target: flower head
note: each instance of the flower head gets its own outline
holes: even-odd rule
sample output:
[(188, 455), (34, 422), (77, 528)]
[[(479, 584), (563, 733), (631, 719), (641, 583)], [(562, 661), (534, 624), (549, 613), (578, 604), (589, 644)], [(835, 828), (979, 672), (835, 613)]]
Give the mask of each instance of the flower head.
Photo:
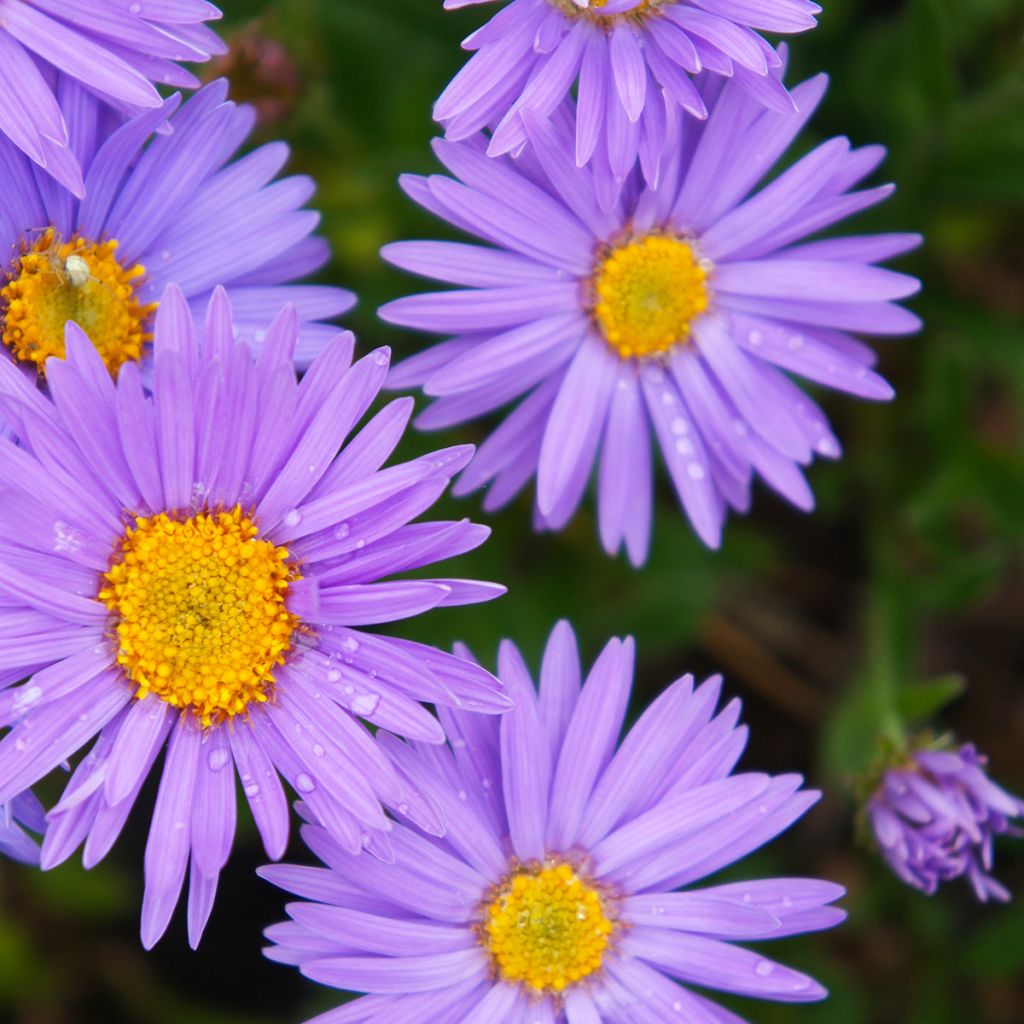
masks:
[(31, 792), (25, 791), (6, 803), (0, 804), (0, 854), (27, 864), (39, 864), (39, 850), (36, 842), (25, 829), (40, 834), (44, 833), (46, 826), (44, 809)]
[[(701, 71), (730, 78), (756, 102), (790, 115), (795, 108), (777, 75), (781, 57), (757, 32), (793, 33), (813, 28), (820, 7), (809, 0), (768, 0), (738, 4), (730, 0), (512, 0), (489, 23), (465, 40), (464, 48), (477, 51), (437, 101), (434, 114), (452, 141), (462, 140), (485, 128), (495, 128), (487, 150), (491, 156), (509, 153), (527, 141), (529, 116), (548, 118), (576, 83), (579, 103), (575, 124), (565, 128), (575, 140), (573, 157), (581, 167), (592, 160), (621, 180), (631, 171), (638, 156), (648, 183), (656, 184), (661, 172), (666, 137), (681, 117), (707, 118), (709, 107), (708, 89), (699, 87), (690, 77)], [(446, 0), (447, 9), (483, 0)]]
[[(178, 96), (122, 125), (70, 79), (59, 86), (76, 111), (71, 127), (90, 192), (81, 202), (63, 185), (41, 173), (7, 140), (0, 137), (0, 167), (10, 186), (0, 191), (0, 347), (29, 373), (42, 378), (48, 357), (64, 355), (64, 324), (73, 320), (87, 333), (113, 376), (125, 363), (145, 360), (147, 384), (151, 376), (149, 354), (154, 316), (161, 293), (170, 282), (180, 286), (200, 323), (214, 286), (230, 286), (238, 334), (258, 346), (267, 323), (288, 301), (296, 304), (302, 323), (296, 361), (302, 367), (338, 330), (320, 322), (352, 307), (353, 295), (338, 288), (289, 284), (322, 265), (328, 258), (326, 242), (313, 236), (319, 214), (301, 208), (313, 193), (313, 183), (302, 175), (273, 181), (289, 153), (283, 143), (268, 144), (232, 164), (229, 159), (251, 129), (253, 110), (226, 101), (226, 81), (209, 84), (178, 110)], [(166, 122), (173, 131), (153, 135)]]
[(198, 942), (234, 837), (236, 771), (269, 855), (279, 858), (287, 841), (290, 814), (279, 774), (349, 851), (392, 857), (383, 805), (406, 808), (428, 832), (441, 830), (435, 814), (372, 738), (364, 722), (427, 743), (444, 742), (443, 729), (418, 701), (494, 713), (509, 706), (493, 676), (451, 654), (363, 630), (435, 608), (489, 600), (503, 588), (475, 581), (386, 578), (471, 550), (490, 532), (467, 521), (413, 523), (437, 498), (471, 451), (455, 447), (381, 470), (405, 429), (412, 401), (394, 401), (344, 443), (378, 393), (389, 363), (384, 349), (351, 364), (353, 336), (336, 335), (297, 384), (293, 363), (298, 317), (290, 306), (273, 322), (259, 356), (236, 339), (226, 292), (214, 292), (199, 346), (184, 295), (170, 287), (157, 310), (153, 394), (145, 394), (137, 365), (125, 364), (115, 386), (97, 350), (73, 323), (67, 330), (67, 359), (48, 361), (49, 399), (8, 362), (0, 360), (0, 408), (19, 441), (0, 440), (0, 515), (19, 526), (0, 541), (0, 610), (7, 667), (0, 688), (0, 803), (6, 802), (94, 740), (49, 816), (42, 854), (44, 869), (66, 860), (83, 841), (86, 866), (97, 863), (114, 843), (160, 750), (167, 750), (147, 847), (141, 936), (150, 947), (165, 929), (191, 863), (188, 917), (191, 942)]
[(392, 834), (397, 862), (388, 866), (349, 857), (327, 827), (307, 825), (303, 838), (327, 867), (270, 866), (260, 872), (270, 881), (308, 901), (288, 905), (290, 921), (269, 928), (270, 958), (299, 966), (306, 976), (325, 984), (370, 995), (322, 1018), (335, 1024), (383, 1019), (480, 1024), (512, 1020), (641, 1022), (738, 1020), (685, 985), (784, 1001), (815, 1001), (826, 994), (813, 979), (732, 943), (775, 938), (832, 927), (845, 916), (830, 904), (842, 895), (841, 887), (819, 880), (783, 878), (695, 887), (695, 883), (742, 858), (787, 828), (817, 800), (817, 794), (800, 790), (800, 777), (731, 773), (747, 740), (736, 700), (716, 714), (721, 682), (717, 676), (695, 689), (690, 675), (669, 686), (619, 744), (632, 681), (633, 642), (611, 640), (583, 684), (572, 630), (563, 622), (551, 634), (541, 670), (539, 695), (515, 646), (503, 643), (497, 668), (517, 706), (500, 720), (441, 709), (451, 746), (433, 747), (383, 738), (397, 766), (437, 808), (448, 828), (440, 841), (413, 824), (397, 824)]
[(712, 113), (705, 123), (690, 122), (672, 135), (671, 157), (656, 192), (634, 173), (620, 189), (605, 168), (578, 167), (561, 126), (526, 118), (532, 144), (518, 159), (485, 157), (483, 139), (436, 143), (435, 152), (455, 178), (406, 176), (402, 186), (417, 203), (487, 243), (405, 242), (384, 247), (386, 259), (412, 272), (463, 288), (408, 297), (382, 307), (383, 319), (419, 330), (452, 334), (454, 338), (398, 365), (389, 382), (392, 387), (421, 386), (438, 400), (417, 421), (423, 428), (447, 427), (524, 399), (483, 445), (456, 490), (463, 493), (490, 483), (485, 508), (507, 503), (536, 473), (538, 525), (560, 530), (576, 511), (600, 451), (597, 489), (601, 540), (610, 554), (624, 543), (634, 564), (645, 560), (651, 527), (651, 429), (685, 511), (703, 542), (717, 547), (728, 508), (746, 511), (754, 472), (799, 508), (810, 509), (814, 500), (800, 468), (818, 455), (835, 459), (841, 450), (819, 406), (792, 383), (789, 373), (871, 400), (889, 399), (891, 387), (871, 369), (876, 357), (853, 333), (899, 334), (917, 330), (920, 320), (893, 302), (918, 290), (917, 279), (873, 265), (919, 244), (915, 234), (807, 238), (890, 195), (891, 186), (850, 191), (881, 162), (881, 147), (852, 148), (842, 137), (825, 142), (752, 195), (816, 107), (826, 85), (821, 76), (793, 89), (799, 116), (764, 109), (736, 83), (701, 82)]
[(866, 814), (885, 860), (902, 881), (932, 896), (941, 883), (966, 875), (979, 900), (1009, 900), (1009, 891), (991, 876), (996, 835), (1024, 835), (1012, 822), (1024, 816), (1024, 802), (992, 782), (986, 774), (987, 759), (970, 743), (957, 750), (923, 746), (900, 758), (898, 763), (886, 769), (866, 805)]
[(80, 0), (72, 5), (55, 0), (0, 0), (0, 62), (8, 73), (0, 77), (0, 134), (79, 198), (85, 194), (86, 176), (77, 142), (82, 138), (75, 124), (79, 91), (64, 88), (68, 82), (77, 83), (113, 112), (131, 116), (164, 104), (153, 83), (183, 88), (194, 88), (199, 81), (176, 62), (201, 62), (225, 51), (224, 43), (204, 23), (221, 18), (220, 10), (205, 0), (175, 0), (175, 4), (128, 4), (114, 0)]

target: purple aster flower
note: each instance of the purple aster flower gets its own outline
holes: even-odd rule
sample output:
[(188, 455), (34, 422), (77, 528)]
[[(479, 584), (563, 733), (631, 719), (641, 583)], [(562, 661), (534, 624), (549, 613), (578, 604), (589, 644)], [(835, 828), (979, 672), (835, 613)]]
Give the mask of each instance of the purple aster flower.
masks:
[(0, 624), (4, 654), (0, 710), (0, 803), (6, 802), (94, 740), (50, 814), (42, 852), (44, 869), (64, 861), (83, 841), (85, 866), (97, 864), (115, 841), (159, 752), (167, 752), (146, 850), (141, 938), (149, 948), (165, 930), (190, 864), (189, 935), (197, 944), (234, 837), (236, 772), (270, 857), (283, 854), (290, 818), (280, 774), (348, 851), (393, 857), (383, 805), (408, 808), (426, 830), (442, 830), (435, 814), (376, 743), (362, 721), (423, 742), (443, 743), (444, 729), (419, 700), (493, 713), (510, 706), (493, 677), (475, 665), (425, 646), (363, 630), (431, 609), (489, 600), (504, 588), (474, 581), (388, 578), (475, 548), (490, 531), (469, 522), (410, 522), (432, 505), (472, 451), (460, 446), (381, 470), (405, 428), (412, 400), (391, 402), (342, 447), (378, 392), (389, 364), (383, 348), (351, 365), (353, 336), (337, 334), (298, 383), (292, 366), (298, 319), (290, 306), (274, 320), (258, 358), (235, 337), (227, 293), (215, 291), (199, 346), (182, 292), (169, 287), (157, 312), (154, 393), (147, 397), (136, 364), (125, 364), (115, 386), (95, 348), (76, 325), (68, 325), (68, 359), (46, 365), (52, 399), (41, 394), (8, 362), (0, 361), (0, 408), (21, 442), (0, 441), (0, 515), (19, 526), (0, 541)]
[(18, 795), (9, 801), (0, 805), (0, 856), (5, 856), (27, 864), (39, 864), (39, 851), (36, 841), (24, 830), (27, 829), (38, 834), (45, 832), (46, 825), (44, 809), (31, 792), (27, 791)]
[[(433, 116), (445, 126), (448, 139), (455, 141), (496, 125), (487, 151), (493, 156), (513, 151), (527, 140), (528, 113), (546, 119), (578, 81), (578, 117), (567, 129), (575, 139), (573, 155), (580, 167), (594, 159), (621, 180), (633, 167), (638, 154), (648, 183), (657, 184), (666, 140), (679, 116), (708, 117), (709, 90), (696, 87), (690, 76), (702, 71), (731, 78), (758, 103), (792, 115), (794, 104), (776, 74), (781, 58), (756, 30), (789, 33), (813, 29), (820, 6), (807, 0), (550, 0), (514, 0), (462, 44), (476, 53), (439, 98)], [(486, 0), (446, 0), (449, 10)]]
[(435, 805), (448, 826), (440, 841), (414, 825), (397, 824), (391, 835), (397, 858), (393, 866), (349, 857), (328, 826), (306, 825), (302, 836), (327, 868), (280, 865), (261, 869), (263, 877), (308, 901), (288, 905), (290, 921), (269, 928), (270, 958), (296, 966), (316, 982), (371, 995), (317, 1018), (318, 1024), (400, 1021), (404, 1024), (557, 1024), (663, 1024), (671, 1019), (703, 1024), (740, 1024), (740, 1019), (690, 990), (689, 985), (765, 999), (796, 1002), (822, 999), (827, 993), (814, 980), (733, 942), (771, 939), (833, 927), (846, 915), (829, 904), (844, 894), (839, 886), (815, 879), (781, 878), (694, 887), (696, 883), (761, 846), (791, 825), (819, 796), (800, 789), (801, 777), (732, 772), (747, 740), (736, 699), (716, 714), (722, 680), (714, 677), (695, 689), (690, 675), (668, 687), (619, 744), (632, 681), (634, 642), (611, 640), (583, 684), (573, 631), (563, 622), (551, 633), (541, 669), (539, 696), (516, 647), (507, 641), (499, 651), (499, 675), (517, 706), (500, 720), (440, 709), (451, 746), (429, 746), (380, 737), (400, 771)]
[(866, 806), (867, 816), (885, 860), (902, 881), (932, 896), (942, 882), (966, 875), (979, 901), (1010, 899), (1010, 892), (992, 877), (994, 838), (999, 835), (1024, 835), (1012, 822), (1024, 816), (1024, 803), (991, 781), (984, 770), (988, 760), (971, 743), (957, 750), (928, 748), (914, 751), (886, 770)]
[(175, 62), (201, 62), (226, 51), (223, 42), (203, 23), (222, 17), (218, 8), (204, 0), (128, 3), (124, 0), (0, 0), (0, 134), (80, 198), (86, 187), (81, 151), (75, 141), (74, 119), (79, 115), (73, 99), (56, 84), (66, 74), (113, 110), (130, 116), (163, 105), (154, 83), (186, 88), (198, 86), (198, 80)]
[(793, 89), (798, 116), (764, 109), (736, 83), (702, 80), (711, 113), (706, 123), (689, 120), (678, 129), (659, 190), (648, 189), (635, 171), (620, 190), (606, 169), (577, 166), (562, 124), (527, 118), (532, 144), (519, 158), (487, 158), (483, 137), (460, 143), (437, 140), (434, 150), (454, 178), (404, 176), (402, 186), (417, 203), (488, 244), (407, 241), (384, 247), (384, 257), (401, 268), (463, 288), (417, 295), (386, 304), (379, 314), (388, 322), (455, 337), (399, 365), (388, 382), (393, 388), (419, 386), (440, 399), (417, 420), (427, 430), (467, 421), (526, 396), (484, 444), (455, 488), (460, 494), (490, 483), (485, 508), (499, 508), (537, 474), (537, 526), (559, 530), (573, 517), (597, 459), (600, 536), (609, 554), (624, 544), (635, 565), (644, 562), (649, 544), (652, 492), (649, 435), (653, 432), (682, 504), (702, 541), (718, 547), (728, 507), (746, 512), (754, 472), (795, 505), (810, 510), (814, 500), (800, 468), (816, 454), (834, 459), (841, 451), (821, 409), (791, 381), (789, 373), (872, 400), (891, 398), (891, 387), (871, 369), (876, 356), (851, 333), (900, 334), (917, 330), (919, 319), (892, 301), (918, 291), (917, 279), (872, 265), (920, 243), (917, 234), (886, 234), (807, 241), (808, 237), (889, 196), (892, 186), (851, 191), (885, 155), (878, 145), (854, 150), (843, 137), (825, 142), (751, 195), (815, 109), (827, 82), (821, 75)]
[[(47, 357), (64, 354), (64, 323), (73, 319), (91, 338), (112, 374), (127, 362), (145, 359), (143, 379), (151, 382), (149, 344), (157, 301), (168, 283), (179, 285), (200, 324), (214, 286), (230, 286), (238, 334), (258, 347), (267, 323), (288, 302), (294, 303), (302, 322), (296, 360), (301, 369), (338, 329), (317, 321), (335, 316), (353, 305), (352, 294), (334, 287), (289, 284), (321, 266), (329, 258), (325, 240), (313, 236), (320, 215), (302, 208), (315, 188), (304, 175), (273, 181), (289, 154), (286, 145), (272, 142), (231, 164), (230, 159), (252, 128), (254, 112), (226, 101), (227, 83), (223, 79), (202, 89), (176, 113), (179, 96), (123, 125), (69, 78), (58, 89), (75, 115), (70, 124), (73, 142), (82, 159), (90, 194), (83, 200), (41, 172), (8, 141), (0, 137), (0, 175), (9, 185), (0, 191), (0, 338), (6, 351), (32, 375), (42, 375)], [(166, 121), (172, 132), (153, 135)]]

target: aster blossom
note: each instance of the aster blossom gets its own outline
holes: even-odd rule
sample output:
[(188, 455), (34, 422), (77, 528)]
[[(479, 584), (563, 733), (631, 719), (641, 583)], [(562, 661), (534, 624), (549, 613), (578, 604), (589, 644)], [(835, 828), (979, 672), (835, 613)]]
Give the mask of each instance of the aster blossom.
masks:
[(791, 381), (789, 372), (866, 399), (888, 400), (893, 390), (872, 368), (876, 357), (852, 332), (883, 335), (913, 332), (920, 320), (893, 301), (918, 291), (918, 280), (873, 264), (918, 245), (917, 234), (887, 234), (808, 240), (810, 236), (889, 196), (892, 186), (852, 190), (885, 155), (880, 146), (852, 149), (846, 138), (828, 140), (751, 195), (815, 109), (827, 84), (822, 75), (794, 88), (798, 116), (764, 109), (734, 82), (702, 81), (711, 112), (707, 122), (687, 122), (673, 137), (670, 158), (658, 190), (647, 188), (636, 170), (621, 189), (602, 168), (577, 167), (560, 122), (528, 120), (531, 145), (517, 158), (486, 158), (484, 137), (460, 143), (437, 140), (434, 152), (453, 176), (403, 177), (403, 189), (420, 205), (486, 243), (402, 242), (384, 247), (383, 257), (407, 271), (462, 287), (402, 298), (381, 308), (382, 319), (407, 327), (455, 336), (395, 367), (391, 387), (419, 387), (438, 399), (417, 421), (426, 430), (463, 422), (523, 399), (485, 443), (455, 489), (460, 494), (489, 484), (485, 508), (499, 508), (537, 475), (537, 526), (560, 530), (575, 513), (597, 460), (599, 528), (606, 552), (624, 545), (636, 565), (648, 551), (652, 500), (650, 434), (654, 436), (683, 507), (700, 539), (717, 548), (728, 509), (748, 510), (754, 473), (800, 509), (813, 508), (813, 497), (801, 470), (815, 455), (837, 458), (841, 450), (822, 410)]
[(970, 743), (957, 749), (928, 745), (907, 753), (886, 769), (866, 805), (866, 814), (879, 847), (887, 863), (903, 882), (932, 896), (943, 882), (965, 876), (980, 902), (1009, 900), (1010, 892), (992, 876), (995, 837), (1002, 835), (1020, 836), (1024, 833), (1015, 821), (1024, 817), (1024, 802), (994, 783), (986, 773), (987, 759)]
[(177, 62), (202, 62), (227, 49), (205, 22), (221, 18), (220, 10), (205, 0), (177, 0), (173, 3), (126, 3), (121, 0), (0, 0), (0, 127), (0, 134), (79, 198), (86, 192), (83, 170), (74, 141), (74, 105), (58, 83), (66, 75), (122, 117), (161, 107), (163, 101), (153, 83), (191, 89), (199, 81)]
[[(495, 128), (487, 152), (497, 156), (519, 148), (527, 139), (527, 115), (548, 117), (576, 83), (579, 109), (573, 127), (575, 161), (582, 166), (594, 159), (621, 180), (639, 157), (648, 182), (657, 183), (667, 132), (678, 117), (708, 117), (707, 95), (690, 78), (700, 72), (730, 78), (761, 104), (791, 114), (794, 105), (775, 73), (781, 58), (756, 30), (790, 34), (813, 28), (820, 6), (807, 0), (757, 0), (753, 3), (737, 3), (732, 0), (514, 0), (462, 44), (476, 53), (439, 98), (433, 114), (454, 142), (485, 128)], [(445, 7), (452, 10), (485, 0), (446, 0)]]
[(304, 826), (303, 837), (326, 868), (275, 865), (260, 870), (266, 879), (306, 900), (288, 905), (290, 921), (270, 927), (268, 955), (327, 985), (370, 994), (316, 1019), (318, 1024), (354, 1024), (389, 1019), (408, 1024), (518, 1024), (522, 1022), (656, 1024), (675, 1019), (704, 1024), (740, 1021), (689, 986), (796, 1003), (826, 996), (815, 980), (735, 944), (830, 928), (845, 917), (832, 903), (844, 892), (831, 882), (783, 877), (694, 888), (694, 884), (748, 854), (787, 828), (815, 802), (818, 794), (801, 790), (800, 777), (732, 772), (747, 740), (735, 699), (716, 714), (721, 685), (717, 676), (696, 687), (688, 675), (666, 689), (618, 744), (632, 683), (633, 640), (609, 642), (583, 683), (573, 630), (564, 622), (553, 630), (544, 655), (538, 693), (514, 644), (502, 644), (497, 671), (516, 707), (500, 720), (440, 709), (452, 745), (430, 747), (383, 737), (394, 761), (444, 815), (448, 831), (438, 842), (410, 823), (393, 831), (397, 860), (388, 868), (346, 855), (327, 827)]
[(44, 833), (46, 825), (44, 809), (31, 792), (25, 792), (0, 805), (0, 855), (28, 864), (37, 864), (39, 859), (37, 842), (29, 835), (29, 831), (39, 834)]
[(211, 300), (200, 346), (184, 296), (172, 286), (162, 297), (156, 320), (154, 393), (146, 395), (136, 363), (125, 364), (115, 386), (95, 348), (74, 324), (67, 326), (68, 358), (47, 364), (51, 398), (37, 391), (9, 362), (0, 362), (0, 408), (19, 441), (0, 441), (0, 512), (19, 527), (0, 542), (0, 627), (4, 636), (0, 710), (0, 804), (7, 801), (88, 746), (49, 817), (40, 861), (45, 870), (67, 859), (83, 841), (85, 866), (95, 865), (112, 847), (159, 752), (167, 751), (146, 848), (141, 938), (149, 948), (165, 930), (189, 867), (188, 935), (195, 946), (207, 919), (235, 831), (236, 772), (269, 855), (281, 857), (290, 827), (282, 776), (349, 851), (391, 858), (384, 804), (404, 807), (429, 831), (441, 829), (435, 817), (373, 739), (364, 722), (428, 743), (443, 742), (444, 730), (419, 700), (497, 713), (509, 706), (496, 680), (482, 669), (429, 647), (368, 632), (362, 627), (404, 619), (434, 607), (488, 601), (503, 588), (471, 580), (387, 578), (475, 548), (490, 532), (467, 521), (413, 523), (438, 497), (471, 452), (455, 447), (381, 470), (402, 434), (412, 402), (392, 402), (345, 443), (381, 387), (389, 361), (384, 349), (351, 364), (353, 337), (337, 334), (297, 384), (293, 363), (298, 317), (289, 306), (274, 320), (258, 358), (235, 337), (230, 305), (222, 289)]
[[(253, 125), (253, 108), (229, 103), (224, 79), (205, 87), (179, 108), (180, 96), (171, 97), (157, 109), (123, 123), (68, 78), (58, 88), (75, 115), (69, 124), (76, 150), (80, 152), (90, 194), (83, 200), (39, 170), (7, 140), (0, 138), (0, 173), (9, 186), (0, 191), (0, 339), (7, 354), (29, 373), (42, 377), (47, 357), (64, 355), (64, 325), (72, 319), (90, 336), (112, 375), (126, 362), (143, 361), (146, 383), (152, 374), (149, 353), (154, 313), (163, 289), (172, 282), (179, 286), (200, 323), (215, 285), (231, 287), (238, 335), (257, 345), (267, 324), (287, 302), (294, 303), (302, 322), (296, 360), (301, 368), (338, 330), (321, 322), (349, 309), (355, 298), (344, 289), (290, 283), (320, 267), (329, 257), (326, 241), (313, 235), (320, 215), (304, 207), (315, 187), (305, 175), (274, 180), (289, 154), (284, 143), (270, 143), (232, 163), (232, 155), (244, 142)], [(153, 134), (166, 123), (173, 129), (169, 134)]]

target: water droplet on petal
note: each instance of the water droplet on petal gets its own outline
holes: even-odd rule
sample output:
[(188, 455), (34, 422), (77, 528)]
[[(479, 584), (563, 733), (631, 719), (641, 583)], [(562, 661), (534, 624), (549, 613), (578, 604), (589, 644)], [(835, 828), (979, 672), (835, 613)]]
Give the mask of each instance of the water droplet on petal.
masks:
[(692, 462), (687, 465), (687, 472), (691, 479), (698, 480), (704, 479), (705, 475), (706, 475), (703, 466), (696, 462)]
[(319, 758), (324, 756), (325, 750), (323, 746), (319, 744), (314, 744), (312, 748), (312, 752), (315, 756)]
[(761, 977), (767, 977), (773, 973), (775, 966), (771, 961), (763, 959), (758, 961), (754, 968), (755, 973)]
[(301, 514), (298, 510), (294, 508), (287, 512), (283, 518), (284, 525), (288, 527), (296, 527), (301, 521)]
[(252, 799), (258, 796), (260, 792), (260, 788), (258, 784), (252, 783), (244, 787), (244, 792), (247, 798)]
[(373, 714), (376, 710), (380, 702), (380, 696), (377, 694), (361, 694), (353, 698), (350, 705), (352, 712), (358, 715), (365, 716)]
[(339, 540), (343, 540), (349, 535), (350, 529), (350, 525), (346, 522), (342, 522), (334, 529), (334, 537)]
[(340, 681), (342, 677), (342, 674), (340, 670), (331, 668), (326, 675), (327, 681), (331, 683), (336, 683)]
[(309, 793), (315, 791), (315, 783), (311, 777), (305, 773), (300, 773), (296, 779), (296, 788), (303, 793)]
[(208, 762), (209, 766), (212, 771), (220, 771), (228, 763), (230, 756), (227, 750), (220, 748), (211, 751), (208, 756)]

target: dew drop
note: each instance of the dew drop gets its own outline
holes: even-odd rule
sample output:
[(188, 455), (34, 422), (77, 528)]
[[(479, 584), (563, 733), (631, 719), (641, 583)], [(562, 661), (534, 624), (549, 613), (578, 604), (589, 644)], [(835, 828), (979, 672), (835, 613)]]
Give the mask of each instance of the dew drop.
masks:
[(761, 332), (757, 330), (751, 330), (749, 333), (749, 341), (752, 347), (756, 347), (762, 345), (763, 337)]
[(772, 962), (764, 959), (758, 961), (754, 968), (755, 973), (761, 977), (767, 977), (773, 973), (775, 966)]
[(677, 417), (672, 420), (671, 427), (672, 432), (677, 435), (682, 435), (687, 433), (689, 429), (689, 426), (686, 420), (682, 417)]
[(134, 15), (138, 15), (141, 11), (141, 4), (137, 3), (132, 3), (129, 7), (129, 12)]
[(209, 766), (212, 771), (220, 771), (228, 763), (230, 756), (227, 750), (220, 748), (211, 751), (208, 756), (208, 762)]
[(260, 792), (260, 788), (258, 784), (252, 783), (245, 786), (244, 791), (246, 797), (251, 799), (257, 797)]
[(38, 686), (33, 685), (31, 686), (22, 686), (15, 694), (13, 705), (13, 710), (15, 714), (24, 712), (41, 698), (43, 693), (42, 688)]
[(698, 480), (704, 479), (705, 475), (706, 475), (703, 466), (696, 462), (692, 462), (687, 465), (687, 472), (691, 479)]
[(343, 687), (343, 692), (347, 695), (352, 695), (355, 691), (354, 686), (348, 684)]
[(353, 713), (364, 716), (373, 714), (376, 710), (380, 702), (380, 696), (377, 694), (361, 694), (352, 699), (350, 706)]
[(14, 746), (19, 752), (23, 751), (27, 748), (28, 744), (24, 737), (20, 736), (16, 738)]
[(293, 508), (283, 517), (284, 525), (288, 527), (295, 527), (301, 522), (301, 514), (298, 510)]
[(346, 522), (342, 522), (334, 529), (334, 537), (339, 540), (345, 539), (350, 534), (350, 525)]
[(314, 744), (312, 748), (312, 752), (316, 757), (320, 758), (324, 756), (325, 750), (323, 746), (319, 744)]
[(353, 653), (359, 649), (359, 642), (353, 637), (347, 637), (341, 642), (341, 647), (346, 651)]
[(332, 668), (326, 674), (327, 681), (331, 683), (336, 683), (340, 681), (342, 677), (342, 674), (340, 670)]
[(172, 255), (170, 250), (165, 249), (160, 252), (160, 258), (165, 262), (171, 261)]
[(380, 366), (387, 366), (390, 360), (390, 355), (387, 349), (378, 349), (373, 354), (373, 358), (375, 363)]
[(300, 792), (305, 793), (313, 792), (315, 788), (315, 784), (312, 778), (307, 773), (300, 773), (296, 779), (296, 787)]
[(685, 456), (693, 453), (693, 445), (691, 441), (685, 438), (681, 438), (675, 442), (675, 449), (678, 454)]
[(173, 831), (183, 831), (186, 826), (186, 821), (181, 820), (174, 822), (173, 827)]
[(464, 802), (468, 800), (468, 792), (464, 789), (460, 789), (457, 794), (460, 801)]

